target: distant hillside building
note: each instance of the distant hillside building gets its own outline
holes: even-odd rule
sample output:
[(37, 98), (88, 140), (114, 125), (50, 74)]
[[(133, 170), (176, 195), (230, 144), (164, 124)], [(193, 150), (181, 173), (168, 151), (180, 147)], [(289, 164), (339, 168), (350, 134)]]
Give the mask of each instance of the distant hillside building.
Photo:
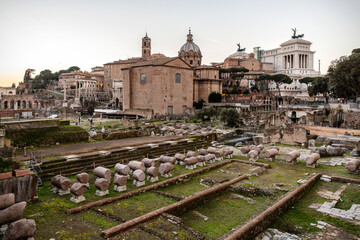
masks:
[(16, 93), (16, 88), (14, 87), (0, 87), (0, 98), (3, 95), (15, 95)]
[(76, 82), (78, 80), (90, 80), (91, 78), (89, 74), (90, 73), (85, 72), (75, 71), (74, 72), (68, 73), (63, 73), (59, 75), (59, 81), (58, 85), (59, 87), (63, 87), (66, 85), (67, 87), (71, 87), (75, 88)]

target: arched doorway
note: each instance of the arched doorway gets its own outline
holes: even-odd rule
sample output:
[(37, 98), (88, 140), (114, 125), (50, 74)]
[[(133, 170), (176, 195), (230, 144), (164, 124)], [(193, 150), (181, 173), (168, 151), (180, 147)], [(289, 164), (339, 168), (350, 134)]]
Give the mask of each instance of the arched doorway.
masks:
[(26, 101), (24, 99), (22, 102), (22, 109), (26, 109)]
[(116, 98), (115, 107), (115, 108), (119, 108), (119, 98)]

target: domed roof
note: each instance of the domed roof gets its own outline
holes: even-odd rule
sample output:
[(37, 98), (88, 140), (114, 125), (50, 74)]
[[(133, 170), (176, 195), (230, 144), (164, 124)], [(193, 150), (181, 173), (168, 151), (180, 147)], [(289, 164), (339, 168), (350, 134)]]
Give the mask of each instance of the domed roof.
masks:
[(237, 44), (238, 48), (236, 52), (228, 56), (228, 58), (232, 58), (243, 59), (248, 58), (248, 53), (245, 52), (246, 48), (242, 48), (241, 49), (240, 44), (241, 43)]
[(193, 35), (191, 34), (191, 30), (189, 30), (189, 34), (187, 36), (187, 42), (180, 48), (180, 52), (183, 51), (188, 52), (193, 51), (197, 53), (200, 53), (201, 55), (200, 47), (199, 49), (198, 45), (193, 42), (193, 38), (192, 37)]
[(243, 51), (238, 51), (228, 56), (228, 58), (234, 58), (243, 59), (248, 58), (248, 53), (247, 53)]

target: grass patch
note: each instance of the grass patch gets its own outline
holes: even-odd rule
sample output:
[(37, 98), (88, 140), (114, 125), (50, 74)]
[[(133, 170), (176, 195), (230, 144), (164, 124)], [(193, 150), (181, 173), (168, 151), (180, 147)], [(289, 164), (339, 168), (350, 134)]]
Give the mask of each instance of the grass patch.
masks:
[(111, 214), (119, 216), (127, 220), (129, 220), (147, 213), (162, 207), (166, 206), (175, 202), (176, 201), (158, 194), (150, 192), (146, 192), (142, 194), (134, 196), (130, 198), (119, 201), (102, 207), (102, 210)]
[(328, 182), (319, 181), (307, 194), (290, 209), (285, 213), (278, 218), (270, 228), (274, 228), (291, 233), (298, 234), (302, 234), (310, 232), (315, 232), (322, 231), (318, 228), (309, 224), (312, 223), (317, 223), (317, 221), (323, 221), (331, 224), (337, 227), (342, 229), (347, 232), (359, 236), (360, 234), (360, 228), (354, 224), (329, 216), (323, 214), (312, 209), (308, 208), (312, 203), (323, 203), (326, 201), (332, 201), (322, 198), (316, 194), (316, 191), (323, 189), (334, 190), (338, 189), (341, 185), (340, 183)]
[(350, 209), (353, 204), (360, 204), (360, 186), (356, 184), (352, 184), (348, 185), (344, 192), (341, 195), (341, 199), (344, 201), (338, 201), (338, 202), (335, 207), (338, 208), (346, 210)]
[(192, 210), (185, 213), (179, 216), (184, 220), (186, 225), (190, 226), (200, 232), (208, 239), (216, 239), (229, 231), (233, 228), (247, 221), (252, 216), (272, 203), (276, 197), (264, 197), (260, 196), (251, 198), (256, 201), (254, 205), (250, 205), (247, 201), (240, 199), (232, 199), (228, 197), (233, 193), (225, 191), (222, 195), (213, 197), (204, 203), (198, 205), (194, 210), (195, 210), (208, 217), (206, 221), (202, 218), (194, 214)]

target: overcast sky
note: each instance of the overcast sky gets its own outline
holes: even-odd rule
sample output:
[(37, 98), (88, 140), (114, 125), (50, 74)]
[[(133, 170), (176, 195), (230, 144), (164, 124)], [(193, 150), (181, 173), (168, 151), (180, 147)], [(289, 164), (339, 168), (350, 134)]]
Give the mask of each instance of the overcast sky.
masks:
[(321, 59), (321, 72), (325, 74), (331, 61), (344, 55), (349, 55), (352, 49), (360, 47), (360, 0), (239, 0), (215, 0), (144, 0), (105, 0), (101, 1), (81, 0), (0, 0), (0, 86), (10, 86), (13, 82), (17, 83), (21, 81), (27, 68), (34, 68), (38, 74), (41, 70), (49, 69), (54, 72), (75, 65), (90, 72), (92, 66), (101, 66), (105, 63), (117, 60), (141, 56), (141, 39), (147, 32), (152, 41), (152, 53), (162, 53), (168, 56), (177, 56), (179, 48), (186, 42), (186, 36), (190, 26), (194, 37), (194, 42), (199, 45), (203, 56), (203, 64), (222, 61), (237, 49), (236, 43), (241, 43), (248, 53), (252, 52), (254, 47), (260, 46), (264, 50), (275, 48), (290, 38), (292, 34), (291, 28), (297, 28), (299, 34), (305, 34), (304, 39), (312, 42), (312, 50), (316, 51), (314, 69), (318, 70), (318, 59)]

